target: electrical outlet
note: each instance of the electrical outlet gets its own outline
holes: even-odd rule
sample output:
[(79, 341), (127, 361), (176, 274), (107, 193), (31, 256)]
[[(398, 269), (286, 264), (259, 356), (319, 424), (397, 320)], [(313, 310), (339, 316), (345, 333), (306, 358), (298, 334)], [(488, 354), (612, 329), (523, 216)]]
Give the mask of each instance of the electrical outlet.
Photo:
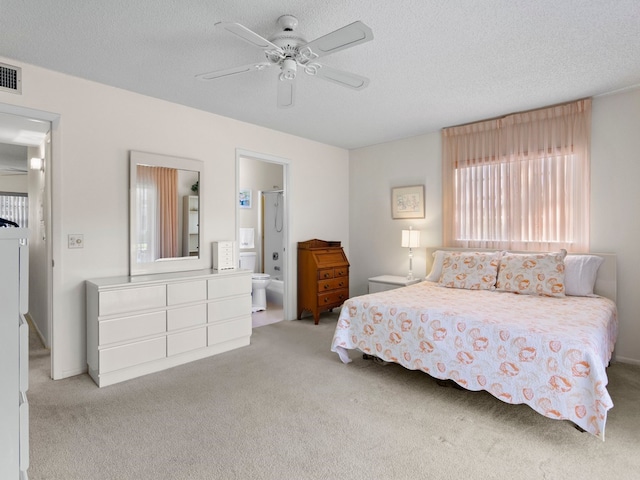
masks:
[(83, 248), (84, 246), (83, 234), (69, 234), (68, 237), (68, 248)]

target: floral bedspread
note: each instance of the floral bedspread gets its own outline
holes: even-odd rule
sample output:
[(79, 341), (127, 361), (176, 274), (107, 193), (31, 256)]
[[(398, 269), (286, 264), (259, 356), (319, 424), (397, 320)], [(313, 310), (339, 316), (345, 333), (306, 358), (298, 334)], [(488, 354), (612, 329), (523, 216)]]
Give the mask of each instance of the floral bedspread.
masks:
[(585, 430), (603, 439), (607, 413), (613, 404), (606, 387), (608, 382), (606, 371), (617, 336), (617, 313), (615, 303), (603, 297), (567, 297), (554, 298), (492, 291), (445, 288), (426, 281), (408, 287), (351, 298), (344, 303), (336, 328), (331, 349), (348, 362), (345, 349), (356, 349), (414, 370), (421, 370), (439, 379), (450, 379), (469, 390), (486, 390), (499, 399), (512, 404), (524, 403), (546, 417), (569, 420)]

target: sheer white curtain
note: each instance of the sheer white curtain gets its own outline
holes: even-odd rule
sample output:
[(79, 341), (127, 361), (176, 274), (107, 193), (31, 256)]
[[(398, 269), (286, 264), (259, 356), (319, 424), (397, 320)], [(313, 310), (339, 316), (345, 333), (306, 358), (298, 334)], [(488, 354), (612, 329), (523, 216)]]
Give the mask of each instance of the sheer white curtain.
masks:
[(178, 256), (177, 225), (177, 171), (171, 168), (137, 165), (137, 196), (138, 208), (137, 212), (138, 238), (138, 263), (144, 263), (152, 262), (161, 258), (170, 258)]
[(589, 251), (590, 147), (591, 99), (584, 99), (576, 102), (512, 115), (482, 122), (444, 129), (442, 133), (443, 147), (443, 186), (444, 244), (448, 246), (549, 251), (564, 248), (570, 251)]

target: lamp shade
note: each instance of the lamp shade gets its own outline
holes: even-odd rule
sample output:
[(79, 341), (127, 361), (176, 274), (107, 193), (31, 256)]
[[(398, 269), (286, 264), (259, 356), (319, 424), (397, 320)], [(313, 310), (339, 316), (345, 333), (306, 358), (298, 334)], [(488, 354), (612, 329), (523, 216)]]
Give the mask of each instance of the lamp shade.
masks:
[(408, 230), (402, 230), (402, 241), (401, 246), (404, 247), (414, 248), (420, 246), (420, 231), (410, 229)]

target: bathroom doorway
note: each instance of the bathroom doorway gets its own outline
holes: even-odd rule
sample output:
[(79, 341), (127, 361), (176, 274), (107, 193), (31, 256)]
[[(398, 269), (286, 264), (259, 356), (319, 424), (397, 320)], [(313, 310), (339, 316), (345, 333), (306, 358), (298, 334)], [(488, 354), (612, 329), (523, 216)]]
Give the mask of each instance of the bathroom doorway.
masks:
[[(289, 296), (287, 295), (289, 274), (288, 266), (292, 264), (288, 250), (288, 206), (287, 202), (288, 164), (286, 160), (253, 152), (237, 151), (237, 182), (238, 199), (236, 211), (237, 225), (237, 245), (239, 258), (255, 255), (255, 266), (254, 273), (270, 275), (266, 288), (266, 308), (252, 313), (253, 326), (257, 327), (290, 318)], [(260, 282), (254, 282), (253, 289), (260, 288)], [(255, 298), (261, 298), (260, 292)]]

